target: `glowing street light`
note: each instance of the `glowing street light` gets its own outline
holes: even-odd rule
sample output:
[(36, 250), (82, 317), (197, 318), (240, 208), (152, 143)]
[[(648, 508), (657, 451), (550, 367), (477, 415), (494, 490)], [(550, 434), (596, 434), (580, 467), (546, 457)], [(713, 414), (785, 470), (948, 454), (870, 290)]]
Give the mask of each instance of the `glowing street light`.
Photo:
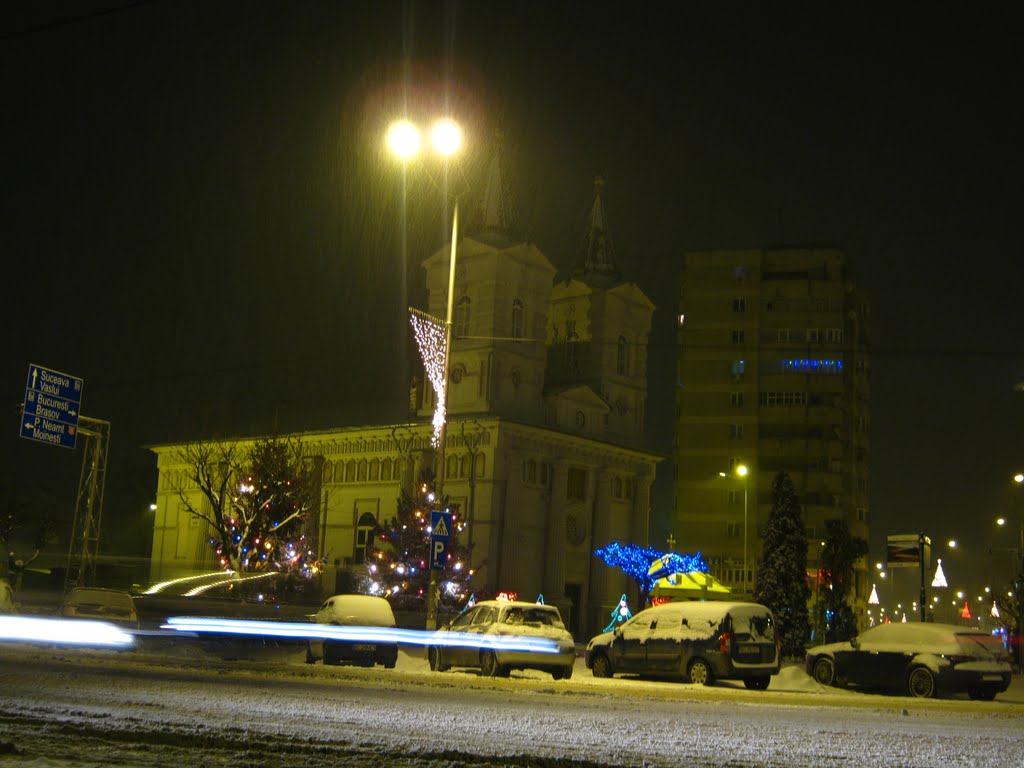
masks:
[[(743, 464), (739, 464), (734, 469), (735, 474), (743, 480), (744, 502), (743, 545), (743, 577), (742, 582), (744, 594), (747, 594), (748, 580), (748, 488), (747, 477), (749, 473), (749, 468)], [(719, 472), (720, 477), (727, 477), (727, 473), (723, 472)]]
[(402, 159), (409, 159), (418, 154), (420, 146), (420, 134), (415, 125), (406, 120), (400, 120), (391, 125), (387, 134), (387, 144), (392, 153)]
[(748, 487), (747, 476), (749, 471), (747, 465), (741, 464), (735, 468), (736, 474), (743, 479), (744, 505), (743, 570), (743, 586), (744, 594), (748, 594)]
[[(437, 347), (428, 331), (420, 348), (426, 366), (437, 395), (433, 420), (434, 428), (433, 440), (438, 450), (438, 464), (435, 476), (435, 492), (441, 497), (446, 462), (445, 458), (447, 415), (447, 401), (452, 339), (453, 302), (458, 236), (458, 197), (454, 199), (453, 211), (446, 312), (441, 360), (437, 360)], [(417, 156), (421, 145), (420, 132), (416, 125), (407, 120), (399, 120), (392, 124), (387, 133), (386, 142), (392, 153), (405, 161)], [(462, 146), (462, 131), (458, 124), (449, 117), (435, 121), (430, 131), (431, 143), (438, 154), (450, 159)], [(427, 606), (426, 629), (436, 630), (438, 591), (436, 571), (431, 569)], [(414, 316), (413, 324), (420, 344), (419, 327)], [(431, 325), (436, 327), (436, 320), (431, 320)]]

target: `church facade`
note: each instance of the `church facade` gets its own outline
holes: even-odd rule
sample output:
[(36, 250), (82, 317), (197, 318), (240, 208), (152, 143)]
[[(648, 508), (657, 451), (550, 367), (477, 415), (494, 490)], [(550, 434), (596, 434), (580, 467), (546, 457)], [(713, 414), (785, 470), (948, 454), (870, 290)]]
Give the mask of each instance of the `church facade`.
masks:
[[(324, 595), (344, 590), (362, 572), (366, 540), (377, 523), (394, 517), (401, 488), (411, 489), (422, 469), (443, 460), (443, 492), (462, 510), (463, 540), (472, 545), (473, 582), (481, 593), (516, 592), (525, 600), (540, 594), (562, 611), (567, 627), (583, 640), (606, 625), (623, 592), (635, 600), (636, 590), (623, 574), (593, 555), (595, 549), (612, 541), (648, 546), (650, 488), (660, 456), (643, 448), (647, 343), (654, 306), (636, 285), (619, 279), (599, 182), (576, 267), (564, 278), (536, 246), (516, 236), (502, 182), (500, 158), (493, 160), (475, 227), (458, 241), (452, 301), (452, 343), (449, 366), (447, 419), (443, 453), (431, 448), (434, 391), (414, 382), (410, 397), (415, 416), (406, 423), (318, 430), (294, 435), (319, 471), (318, 507), (307, 521), (307, 540), (317, 542)], [(182, 471), (178, 445), (153, 446), (158, 461), (159, 481), (153, 539), (151, 580), (155, 582), (214, 568), (214, 557), (199, 521), (189, 514), (178, 492)], [(423, 261), (430, 314), (443, 319), (447, 304), (450, 244)]]

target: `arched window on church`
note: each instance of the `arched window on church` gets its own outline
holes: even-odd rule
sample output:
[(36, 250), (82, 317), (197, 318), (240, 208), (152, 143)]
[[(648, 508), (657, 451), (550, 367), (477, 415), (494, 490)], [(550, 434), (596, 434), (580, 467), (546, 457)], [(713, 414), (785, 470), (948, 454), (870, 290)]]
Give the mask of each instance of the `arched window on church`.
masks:
[(513, 300), (512, 304), (511, 329), (511, 337), (517, 339), (522, 339), (525, 335), (525, 312), (523, 302), (518, 298)]
[(375, 458), (371, 460), (369, 467), (369, 481), (378, 481), (380, 474), (380, 464), (379, 459)]
[(629, 346), (625, 336), (619, 336), (617, 344), (617, 359), (616, 370), (618, 375), (628, 375), (629, 363), (628, 359), (629, 353)]
[(361, 564), (365, 562), (366, 556), (366, 548), (373, 534), (373, 531), (376, 526), (376, 519), (374, 515), (370, 513), (363, 513), (358, 519), (355, 537), (355, 544), (353, 554), (353, 562), (356, 564)]
[(470, 321), (471, 301), (468, 296), (463, 296), (458, 299), (454, 312), (454, 332), (456, 337), (465, 337), (469, 335), (470, 327)]
[(357, 473), (357, 482), (365, 482), (367, 478), (368, 463), (365, 459), (361, 459), (358, 464)]
[(356, 463), (353, 459), (346, 462), (345, 469), (345, 482), (355, 482), (356, 478)]
[(390, 481), (392, 478), (392, 462), (390, 458), (385, 458), (381, 465), (381, 479), (385, 481)]

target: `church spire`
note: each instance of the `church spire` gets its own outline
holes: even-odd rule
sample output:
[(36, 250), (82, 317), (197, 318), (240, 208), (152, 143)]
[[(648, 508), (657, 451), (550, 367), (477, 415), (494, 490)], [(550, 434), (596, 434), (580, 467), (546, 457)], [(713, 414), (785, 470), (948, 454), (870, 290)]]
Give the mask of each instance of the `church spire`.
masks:
[(504, 142), (503, 134), (499, 131), (496, 135), (493, 155), (489, 163), (484, 181), (484, 187), (479, 209), (477, 213), (480, 233), (503, 235), (514, 238), (516, 229), (514, 212), (511, 199), (511, 194), (505, 173)]
[(620, 276), (615, 264), (614, 248), (610, 232), (607, 225), (602, 196), (605, 181), (600, 175), (594, 179), (594, 199), (577, 264), (572, 271), (573, 275), (587, 282), (612, 283), (617, 282)]

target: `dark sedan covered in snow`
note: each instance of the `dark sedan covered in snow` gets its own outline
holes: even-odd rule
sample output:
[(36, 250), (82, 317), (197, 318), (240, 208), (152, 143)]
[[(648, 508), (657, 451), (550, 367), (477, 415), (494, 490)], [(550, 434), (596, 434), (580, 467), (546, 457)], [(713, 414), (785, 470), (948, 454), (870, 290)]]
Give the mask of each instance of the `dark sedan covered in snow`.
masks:
[(763, 605), (748, 603), (693, 601), (668, 603), (643, 610), (624, 623), (591, 639), (586, 650), (586, 664), (595, 677), (610, 677), (618, 673), (678, 676), (696, 684), (710, 685), (717, 679), (737, 679), (750, 689), (765, 690), (780, 667), (779, 646), (773, 614)]
[(1010, 658), (998, 638), (978, 629), (953, 625), (928, 623), (882, 624), (869, 629), (851, 640), (814, 647), (808, 651), (805, 662), (806, 670), (820, 684), (842, 687), (846, 685), (895, 690), (917, 698), (964, 692), (972, 699), (991, 700), (1009, 686), (1011, 678)]

